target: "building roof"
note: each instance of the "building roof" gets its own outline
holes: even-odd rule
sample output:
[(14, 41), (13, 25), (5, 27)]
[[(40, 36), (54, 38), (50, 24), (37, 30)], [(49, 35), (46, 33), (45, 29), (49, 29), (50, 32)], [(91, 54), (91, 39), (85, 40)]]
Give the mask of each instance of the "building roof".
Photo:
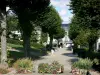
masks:
[(62, 24), (62, 27), (69, 27), (69, 24)]

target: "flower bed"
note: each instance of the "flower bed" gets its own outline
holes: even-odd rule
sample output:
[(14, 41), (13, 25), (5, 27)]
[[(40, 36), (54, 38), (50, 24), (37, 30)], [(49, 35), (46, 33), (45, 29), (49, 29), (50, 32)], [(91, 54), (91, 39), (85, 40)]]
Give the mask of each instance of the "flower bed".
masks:
[(59, 74), (64, 72), (64, 66), (60, 64), (58, 63), (60, 62), (54, 61), (50, 64), (46, 63), (43, 63), (39, 64), (38, 68), (38, 72), (41, 73), (56, 74)]
[(33, 61), (31, 59), (27, 58), (25, 58), (17, 60), (14, 64), (14, 68), (16, 69), (17, 73), (32, 73), (33, 67)]
[(89, 74), (89, 71), (91, 68), (93, 64), (93, 60), (92, 62), (91, 60), (87, 58), (85, 59), (79, 59), (76, 63), (75, 61), (72, 65), (72, 70), (71, 71), (73, 75), (86, 75), (87, 71)]

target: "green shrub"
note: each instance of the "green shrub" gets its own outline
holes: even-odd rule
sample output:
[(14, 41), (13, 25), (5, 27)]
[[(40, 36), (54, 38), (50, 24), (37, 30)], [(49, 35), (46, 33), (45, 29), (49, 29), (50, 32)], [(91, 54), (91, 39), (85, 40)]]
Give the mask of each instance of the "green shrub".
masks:
[(42, 48), (45, 47), (41, 44), (35, 43), (31, 43), (31, 46), (35, 48)]
[(12, 39), (8, 38), (10, 39), (7, 39), (7, 43), (15, 44), (20, 45), (24, 44), (23, 43), (23, 42), (18, 40)]
[(95, 58), (93, 61), (93, 64), (98, 65), (99, 65), (99, 60)]
[(100, 59), (100, 53), (96, 52), (91, 52), (87, 51), (86, 53), (86, 57), (87, 57), (91, 59), (96, 59), (94, 58)]
[(31, 59), (27, 58), (25, 58), (17, 60), (14, 64), (14, 67), (17, 71), (19, 73), (24, 72), (22, 73), (27, 72), (32, 72), (33, 68), (33, 61)]
[(39, 64), (38, 68), (38, 72), (41, 73), (48, 73), (49, 72), (48, 67), (49, 69), (49, 64), (47, 63), (42, 63), (40, 64)]
[(91, 69), (92, 65), (93, 65), (93, 61), (89, 60), (91, 59), (85, 58), (87, 59), (80, 59), (72, 64), (73, 67), (75, 68), (88, 70)]
[(6, 69), (0, 68), (0, 74), (7, 74), (9, 71)]
[(64, 71), (64, 66), (60, 64), (58, 63), (60, 62), (54, 61), (50, 64), (46, 63), (43, 63), (39, 64), (38, 68), (38, 72), (41, 73), (45, 73), (54, 74), (63, 73)]
[[(74, 55), (76, 53), (77, 54), (81, 54), (80, 53), (88, 51), (88, 49), (86, 48), (74, 48), (73, 51)], [(79, 55), (79, 56), (80, 56), (81, 55)]]

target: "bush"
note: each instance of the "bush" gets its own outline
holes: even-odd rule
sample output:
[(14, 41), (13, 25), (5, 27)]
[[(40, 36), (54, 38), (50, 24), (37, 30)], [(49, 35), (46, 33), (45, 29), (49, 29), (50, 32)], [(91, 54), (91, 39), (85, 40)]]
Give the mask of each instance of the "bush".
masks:
[(27, 58), (25, 58), (17, 60), (14, 64), (14, 67), (17, 71), (17, 73), (27, 73), (32, 72), (33, 68), (33, 61), (31, 59)]
[(39, 64), (38, 68), (38, 72), (41, 73), (45, 73), (54, 74), (63, 73), (64, 71), (64, 66), (60, 64), (58, 63), (60, 62), (54, 61), (53, 60), (52, 64), (44, 63)]
[(8, 38), (10, 39), (7, 39), (7, 43), (15, 44), (20, 45), (24, 44), (23, 43), (23, 42), (18, 40), (12, 39)]
[(91, 69), (92, 65), (93, 65), (93, 61), (89, 60), (91, 59), (85, 58), (87, 59), (80, 59), (76, 62), (73, 63), (72, 66), (73, 67), (75, 68), (88, 70)]
[(94, 58), (100, 59), (100, 53), (96, 52), (91, 52), (87, 51), (86, 53), (86, 57), (87, 57), (91, 59), (96, 59)]
[(32, 43), (31, 46), (37, 48), (42, 48), (45, 47), (41, 44), (36, 43)]
[(9, 71), (7, 69), (1, 68), (0, 69), (0, 74), (7, 74)]
[(88, 49), (86, 48), (74, 48), (73, 51), (74, 55), (75, 53), (78, 54), (79, 53), (88, 51)]

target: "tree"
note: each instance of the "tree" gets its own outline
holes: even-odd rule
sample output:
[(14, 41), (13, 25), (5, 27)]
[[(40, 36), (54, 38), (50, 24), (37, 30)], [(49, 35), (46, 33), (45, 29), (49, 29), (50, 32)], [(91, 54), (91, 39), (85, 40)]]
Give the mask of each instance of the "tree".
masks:
[[(7, 55), (6, 42), (6, 25), (7, 27), (6, 18), (6, 7), (5, 3), (4, 5), (5, 1), (1, 1), (3, 2), (0, 2), (0, 24), (1, 32), (0, 30), (1, 34), (1, 63), (3, 64), (7, 64)], [(1, 5), (4, 4), (3, 6)]]
[(59, 43), (59, 39), (60, 39), (64, 37), (66, 32), (65, 31), (63, 28), (58, 28), (57, 30), (57, 34), (54, 35), (54, 38), (58, 40), (58, 45)]
[(9, 37), (10, 34), (12, 34), (11, 31), (19, 31), (20, 29), (19, 28), (17, 16), (15, 14), (9, 15), (9, 12), (7, 15), (7, 36)]
[(89, 27), (85, 28), (87, 27), (83, 28), (85, 27), (79, 27), (83, 24), (81, 24), (81, 19), (77, 18), (79, 17), (75, 15), (72, 20), (70, 24), (69, 35), (71, 39), (72, 39), (75, 44), (76, 45), (89, 46), (89, 50), (92, 51), (93, 51), (94, 47), (93, 49), (95, 42), (96, 44), (97, 37), (98, 39), (98, 34), (97, 30), (88, 28)]
[(18, 20), (16, 16), (14, 15), (9, 16), (11, 15), (7, 15), (7, 28), (8, 32), (13, 31), (19, 30), (18, 29)]
[[(86, 33), (89, 33), (88, 37), (89, 37), (87, 41), (88, 41), (89, 46), (89, 50), (92, 50), (93, 48), (93, 46), (96, 41), (96, 38), (99, 36), (97, 35), (99, 28), (100, 30), (100, 17), (99, 19), (100, 15), (99, 12), (100, 14), (100, 7), (99, 9), (100, 5), (100, 0), (80, 0), (82, 1), (78, 0), (71, 0), (71, 2), (70, 7), (72, 11), (73, 9), (73, 13), (79, 18), (78, 23), (79, 21), (78, 25), (79, 23), (81, 27), (85, 29), (88, 29), (90, 31)], [(94, 31), (96, 32), (93, 32)]]
[(42, 45), (44, 42), (47, 42), (47, 37), (48, 39), (47, 34), (47, 33), (42, 32), (41, 35), (41, 40), (40, 41)]
[(69, 29), (69, 36), (71, 40), (73, 40), (78, 36), (81, 29), (81, 23), (79, 18), (75, 15), (74, 15), (71, 21)]
[(71, 10), (73, 10), (73, 13), (79, 17), (82, 18), (82, 23), (83, 25), (81, 26), (92, 28), (100, 29), (100, 17), (99, 19), (100, 15), (100, 0), (71, 0), (70, 7)]
[(69, 36), (71, 40), (72, 40), (74, 44), (74, 48), (77, 48), (77, 45), (83, 45), (85, 43), (86, 45), (86, 37), (84, 37), (85, 31), (86, 30), (82, 30), (86, 28), (81, 27), (81, 18), (80, 18), (76, 15), (74, 15), (71, 21), (69, 29)]
[(35, 20), (38, 13), (39, 12), (40, 13), (44, 11), (43, 9), (44, 9), (49, 5), (50, 1), (51, 0), (8, 0), (8, 3), (9, 5), (14, 11), (17, 15), (18, 16), (19, 24), (21, 28), (23, 34), (23, 38), (24, 44), (23, 44), (25, 52), (25, 56), (29, 56), (31, 54), (29, 53), (30, 47), (30, 38), (32, 31), (32, 26), (31, 21), (34, 21)]
[(44, 10), (46, 11), (41, 14), (37, 16), (40, 17), (36, 20), (41, 19), (39, 21), (41, 22), (38, 22), (38, 25), (41, 26), (43, 32), (47, 32), (49, 35), (50, 39), (50, 43), (49, 44), (51, 49), (52, 47), (52, 43), (54, 35), (57, 34), (57, 30), (60, 26), (61, 27), (62, 20), (61, 19), (58, 13), (53, 6), (50, 6)]

